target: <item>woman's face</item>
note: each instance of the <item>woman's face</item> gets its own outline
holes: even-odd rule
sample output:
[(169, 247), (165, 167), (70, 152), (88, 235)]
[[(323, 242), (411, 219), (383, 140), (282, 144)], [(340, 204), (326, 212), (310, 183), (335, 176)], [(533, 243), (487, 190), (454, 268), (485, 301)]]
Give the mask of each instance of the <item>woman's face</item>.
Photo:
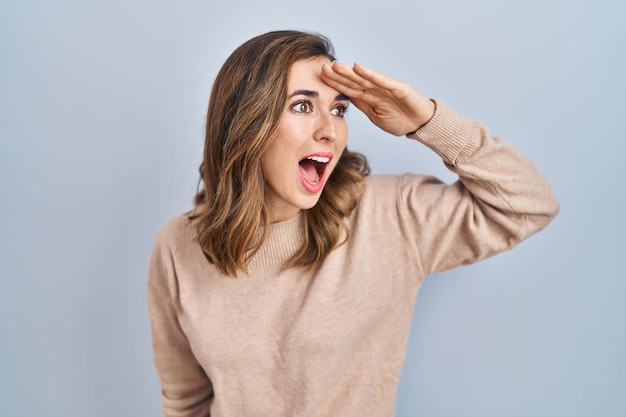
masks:
[(344, 114), (349, 102), (347, 97), (325, 84), (320, 77), (322, 65), (331, 63), (328, 58), (321, 56), (295, 62), (292, 67), (287, 86), (287, 98), (286, 105), (280, 118), (280, 125), (276, 136), (262, 157), (265, 176), (270, 198), (272, 222), (283, 221), (294, 217), (303, 209), (309, 209), (317, 203), (325, 184), (337, 163), (346, 145), (348, 132)]

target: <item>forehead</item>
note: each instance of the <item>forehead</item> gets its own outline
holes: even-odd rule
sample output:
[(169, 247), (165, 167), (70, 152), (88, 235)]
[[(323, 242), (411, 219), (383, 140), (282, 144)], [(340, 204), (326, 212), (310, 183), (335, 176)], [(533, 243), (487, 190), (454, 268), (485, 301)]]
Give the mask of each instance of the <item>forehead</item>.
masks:
[(315, 57), (309, 58), (297, 61), (292, 65), (289, 76), (288, 83), (288, 89), (291, 90), (306, 87), (311, 87), (314, 85), (326, 85), (321, 79), (321, 71), (323, 64), (329, 64), (331, 63), (330, 59), (324, 56), (317, 56)]

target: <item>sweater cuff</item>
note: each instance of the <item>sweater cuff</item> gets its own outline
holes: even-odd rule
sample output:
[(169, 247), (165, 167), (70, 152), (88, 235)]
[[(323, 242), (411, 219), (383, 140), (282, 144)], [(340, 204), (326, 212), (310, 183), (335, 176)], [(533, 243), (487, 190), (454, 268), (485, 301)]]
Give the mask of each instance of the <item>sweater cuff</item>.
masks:
[(417, 140), (431, 149), (435, 152), (448, 164), (455, 165), (466, 157), (470, 156), (479, 143), (479, 135), (474, 134), (475, 129), (479, 128), (479, 125), (474, 121), (454, 111), (442, 102), (433, 99), (435, 106), (435, 111), (430, 121), (416, 131), (405, 136), (411, 139)]

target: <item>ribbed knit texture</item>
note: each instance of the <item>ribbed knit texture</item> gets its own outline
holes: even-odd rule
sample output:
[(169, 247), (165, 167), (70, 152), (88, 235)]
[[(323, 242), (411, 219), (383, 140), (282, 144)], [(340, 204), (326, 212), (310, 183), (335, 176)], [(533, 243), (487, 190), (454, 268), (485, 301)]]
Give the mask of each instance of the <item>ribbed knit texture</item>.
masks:
[(410, 137), (432, 148), (461, 179), (448, 186), (429, 176), (369, 176), (361, 205), (347, 221), (351, 239), (329, 254), (319, 269), (306, 273), (302, 268), (281, 269), (282, 264), (304, 243), (303, 215), (271, 226), (266, 241), (249, 263), (249, 274), (233, 278), (221, 276), (206, 260), (194, 239), (195, 229), (189, 219), (181, 215), (169, 221), (157, 235), (148, 278), (148, 301), (152, 325), (155, 362), (161, 379), (163, 406), (166, 416), (258, 417), (262, 416), (337, 417), (389, 417), (394, 415), (396, 389), (403, 362), (412, 312), (421, 283), (427, 275), (478, 260), (515, 246), (518, 242), (544, 227), (560, 209), (545, 179), (522, 153), (489, 135), (482, 125), (455, 113), (439, 102), (432, 120)]

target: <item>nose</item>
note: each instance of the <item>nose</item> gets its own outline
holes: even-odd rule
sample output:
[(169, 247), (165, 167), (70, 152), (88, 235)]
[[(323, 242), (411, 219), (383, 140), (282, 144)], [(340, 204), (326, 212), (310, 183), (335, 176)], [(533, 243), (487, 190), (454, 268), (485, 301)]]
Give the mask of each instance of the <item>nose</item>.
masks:
[(338, 134), (337, 123), (343, 122), (335, 116), (329, 113), (324, 112), (318, 115), (317, 124), (314, 137), (316, 141), (329, 141), (333, 142), (337, 140)]

